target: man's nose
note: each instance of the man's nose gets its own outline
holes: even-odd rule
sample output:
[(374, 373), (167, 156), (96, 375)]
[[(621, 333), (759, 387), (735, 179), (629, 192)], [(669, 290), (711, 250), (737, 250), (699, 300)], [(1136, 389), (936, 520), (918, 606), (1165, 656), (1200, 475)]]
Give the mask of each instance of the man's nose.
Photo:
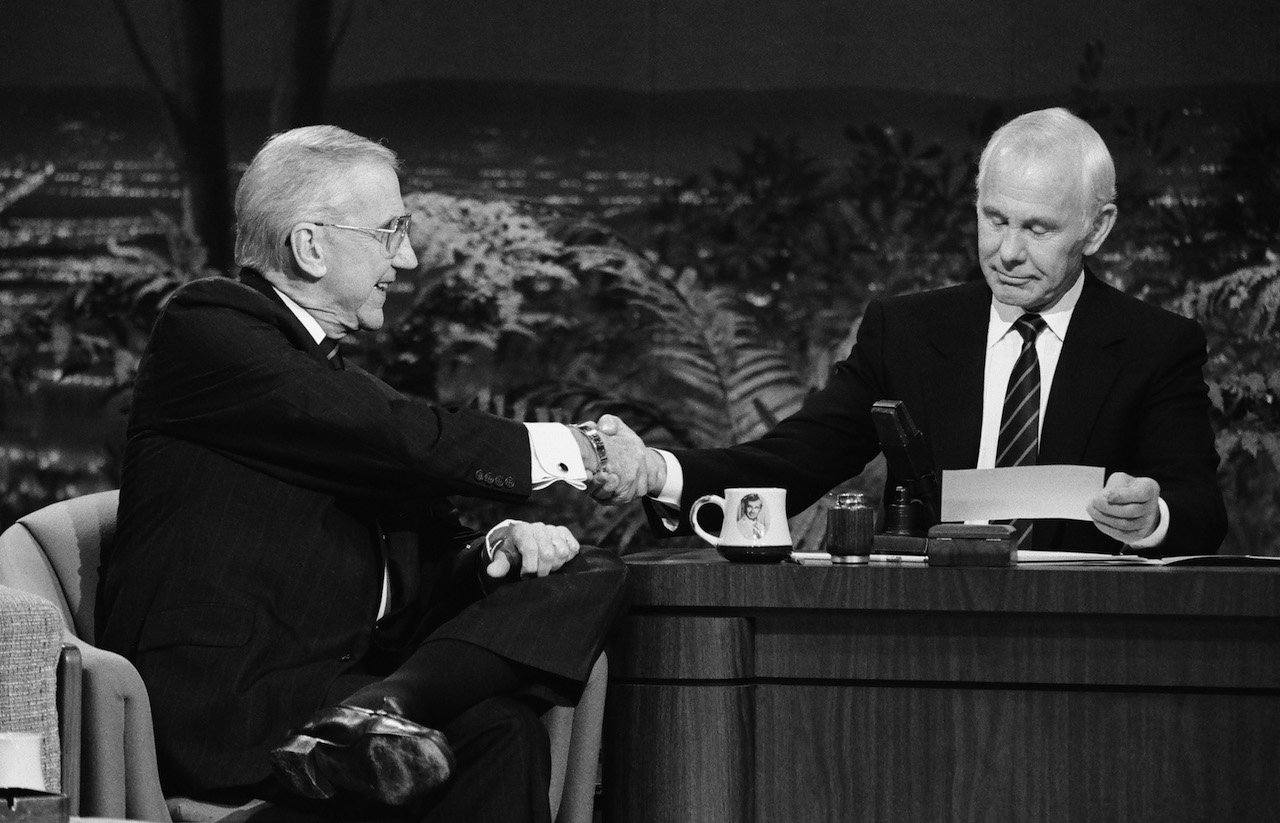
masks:
[(1021, 231), (1007, 226), (1001, 237), (1000, 252), (1002, 262), (1011, 263), (1021, 262), (1025, 258), (1026, 246)]
[(413, 269), (417, 267), (418, 263), (418, 259), (407, 236), (400, 245), (393, 260), (393, 267), (400, 269)]

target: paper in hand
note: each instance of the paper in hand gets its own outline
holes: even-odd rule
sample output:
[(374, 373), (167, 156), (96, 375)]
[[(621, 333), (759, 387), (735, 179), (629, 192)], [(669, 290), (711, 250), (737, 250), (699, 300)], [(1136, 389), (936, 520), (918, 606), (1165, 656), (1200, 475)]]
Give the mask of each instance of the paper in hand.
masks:
[(999, 468), (943, 471), (941, 519), (948, 522), (1014, 519), (1055, 518), (1089, 521), (1086, 504), (1104, 488), (1105, 469), (1101, 467), (1068, 465), (1036, 465)]

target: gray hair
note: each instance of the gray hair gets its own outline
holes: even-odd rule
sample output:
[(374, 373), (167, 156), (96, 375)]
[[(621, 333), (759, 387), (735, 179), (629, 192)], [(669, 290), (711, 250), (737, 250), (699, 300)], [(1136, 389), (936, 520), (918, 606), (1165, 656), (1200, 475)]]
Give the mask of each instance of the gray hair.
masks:
[(237, 264), (267, 270), (284, 271), (291, 261), (286, 242), (294, 226), (304, 220), (330, 221), (336, 219), (335, 203), (342, 193), (341, 180), (343, 173), (360, 164), (377, 164), (399, 171), (399, 161), (392, 149), (333, 125), (313, 125), (275, 134), (266, 141), (250, 163), (238, 185), (235, 198), (236, 230), (235, 256)]
[(1092, 222), (1102, 208), (1115, 201), (1116, 191), (1114, 161), (1103, 139), (1090, 124), (1063, 108), (1051, 108), (1026, 113), (1008, 122), (992, 135), (980, 157), (976, 185), (980, 192), (991, 159), (999, 150), (1007, 149), (1032, 154), (1048, 154), (1054, 152), (1075, 152), (1078, 158), (1085, 201), (1085, 212), (1082, 217), (1086, 225)]

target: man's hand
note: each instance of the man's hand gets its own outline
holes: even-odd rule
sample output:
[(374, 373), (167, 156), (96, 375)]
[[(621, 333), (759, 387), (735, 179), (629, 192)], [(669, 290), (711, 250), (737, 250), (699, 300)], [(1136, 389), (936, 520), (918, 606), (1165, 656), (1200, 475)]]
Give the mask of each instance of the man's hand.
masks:
[(517, 521), (510, 524), (504, 534), (495, 533), (492, 537), (495, 546), (494, 557), (486, 568), (486, 573), (493, 578), (502, 578), (507, 576), (518, 556), (522, 576), (545, 576), (559, 568), (579, 553), (580, 544), (570, 531), (562, 526)]
[(1098, 529), (1105, 534), (1127, 544), (1146, 538), (1153, 533), (1159, 524), (1160, 512), (1158, 501), (1160, 494), (1159, 484), (1153, 479), (1144, 477), (1134, 477), (1123, 472), (1116, 472), (1107, 479), (1103, 491), (1093, 498), (1087, 506), (1087, 511)]
[(608, 460), (608, 471), (596, 473), (591, 479), (590, 493), (597, 502), (608, 505), (622, 505), (641, 496), (661, 491), (666, 479), (666, 466), (661, 456), (645, 446), (641, 438), (616, 415), (605, 414), (598, 420), (597, 427), (605, 443)]

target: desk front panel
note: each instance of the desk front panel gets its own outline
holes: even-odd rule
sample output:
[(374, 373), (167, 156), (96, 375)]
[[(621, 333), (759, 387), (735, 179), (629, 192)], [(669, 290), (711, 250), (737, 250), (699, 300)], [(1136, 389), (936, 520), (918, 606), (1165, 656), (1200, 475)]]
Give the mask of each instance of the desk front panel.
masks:
[[(1045, 570), (816, 569), (642, 563), (634, 567), (638, 606), (626, 622), (613, 653), (605, 742), (606, 815), (609, 821), (1084, 820), (1275, 820), (1280, 798), (1280, 602), (1264, 602), (1280, 574), (1113, 577), (1104, 570), (1067, 569), (1072, 598), (1050, 597)], [(1201, 598), (1214, 603), (1208, 617), (1194, 611)], [(1053, 608), (1024, 610), (1037, 597)], [(1235, 614), (1226, 605), (1231, 588), (1237, 589)], [(877, 578), (893, 591), (872, 591)], [(716, 584), (726, 605), (715, 606)], [(779, 586), (769, 589), (770, 568)]]
[(756, 823), (799, 821), (954, 821), (1165, 823), (1176, 821), (1275, 821), (1280, 810), (1280, 746), (1276, 696), (1151, 692), (997, 688), (938, 688), (903, 685), (886, 686), (759, 685), (754, 692), (754, 805)]

